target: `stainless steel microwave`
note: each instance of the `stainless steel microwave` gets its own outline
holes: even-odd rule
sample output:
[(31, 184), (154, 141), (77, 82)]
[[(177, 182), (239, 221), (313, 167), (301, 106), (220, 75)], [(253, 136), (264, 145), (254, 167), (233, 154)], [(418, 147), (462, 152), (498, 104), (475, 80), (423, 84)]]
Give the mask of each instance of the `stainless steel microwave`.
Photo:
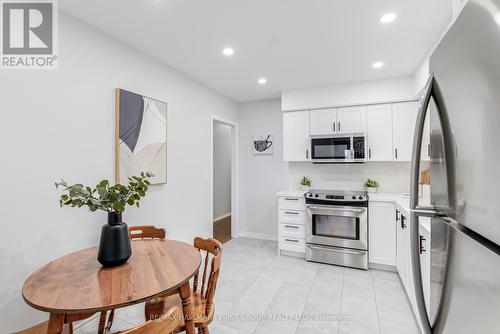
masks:
[(362, 163), (367, 161), (366, 156), (366, 136), (363, 134), (354, 134), (350, 135), (341, 135), (326, 137), (311, 137), (311, 159), (313, 163)]

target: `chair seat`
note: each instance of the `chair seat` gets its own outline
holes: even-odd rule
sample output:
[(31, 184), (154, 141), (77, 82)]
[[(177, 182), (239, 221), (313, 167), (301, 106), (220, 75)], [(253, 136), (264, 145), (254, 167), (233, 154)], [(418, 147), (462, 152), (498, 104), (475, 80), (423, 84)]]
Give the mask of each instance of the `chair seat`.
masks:
[[(145, 307), (145, 311), (146, 321), (159, 318), (173, 307), (178, 307), (182, 310), (182, 302), (179, 294), (156, 298), (146, 302)], [(212, 321), (214, 310), (208, 315), (205, 314), (206, 304), (206, 300), (197, 292), (193, 292), (191, 289), (191, 304), (193, 308), (193, 320), (196, 327), (205, 327)], [(182, 317), (181, 322), (181, 327), (176, 330), (176, 333), (184, 331), (184, 320)]]
[[(18, 332), (12, 333), (15, 334), (47, 334), (49, 321), (44, 322), (36, 325), (30, 328)], [(65, 324), (63, 330), (63, 334), (71, 333), (72, 331), (69, 326), (71, 325)]]

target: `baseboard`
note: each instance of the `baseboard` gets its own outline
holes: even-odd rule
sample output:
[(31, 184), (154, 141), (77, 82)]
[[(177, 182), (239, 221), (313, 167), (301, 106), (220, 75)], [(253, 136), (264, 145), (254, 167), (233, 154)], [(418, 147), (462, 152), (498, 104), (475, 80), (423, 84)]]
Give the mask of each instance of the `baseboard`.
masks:
[(388, 271), (397, 272), (397, 267), (395, 266), (387, 265), (383, 264), (369, 263), (369, 265), (368, 265), (370, 269), (375, 269)]
[(244, 237), (249, 238), (260, 239), (264, 240), (277, 241), (278, 239), (277, 235), (273, 235), (263, 234), (256, 233), (243, 231), (239, 231), (239, 237)]
[(213, 222), (216, 222), (225, 218), (231, 216), (231, 213), (227, 213), (227, 214), (222, 215), (213, 219)]

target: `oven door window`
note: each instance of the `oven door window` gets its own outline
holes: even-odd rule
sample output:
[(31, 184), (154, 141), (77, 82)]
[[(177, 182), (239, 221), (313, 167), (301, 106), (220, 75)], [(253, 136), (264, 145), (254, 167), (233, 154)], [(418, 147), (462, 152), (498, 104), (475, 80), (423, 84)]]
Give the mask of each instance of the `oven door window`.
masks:
[(359, 218), (355, 217), (338, 216), (314, 214), (312, 218), (312, 234), (316, 236), (336, 238), (352, 240), (359, 240), (359, 235), (360, 231), (359, 226), (360, 222)]
[(345, 150), (351, 150), (351, 144), (350, 137), (342, 137), (340, 138), (324, 138), (312, 139), (311, 143), (312, 145), (312, 159), (345, 159)]

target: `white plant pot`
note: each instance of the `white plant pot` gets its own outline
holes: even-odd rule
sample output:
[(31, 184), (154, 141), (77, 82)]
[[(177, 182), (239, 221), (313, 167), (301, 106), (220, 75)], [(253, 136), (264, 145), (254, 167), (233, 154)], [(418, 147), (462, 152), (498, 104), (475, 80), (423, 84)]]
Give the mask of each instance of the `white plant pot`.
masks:
[(309, 191), (310, 189), (310, 187), (309, 186), (301, 185), (300, 186), (302, 190), (304, 190)]
[(379, 188), (371, 187), (366, 187), (368, 193), (376, 193), (378, 189)]

